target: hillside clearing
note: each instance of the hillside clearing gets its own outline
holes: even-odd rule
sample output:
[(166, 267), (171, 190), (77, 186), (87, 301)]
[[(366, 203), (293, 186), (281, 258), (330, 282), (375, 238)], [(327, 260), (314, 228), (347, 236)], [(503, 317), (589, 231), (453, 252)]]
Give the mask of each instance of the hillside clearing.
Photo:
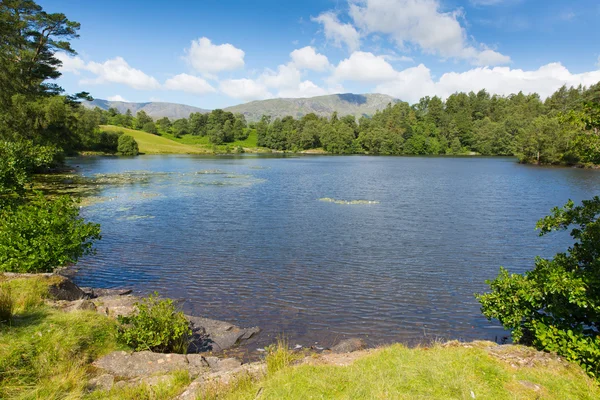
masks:
[(210, 152), (207, 148), (179, 143), (167, 138), (141, 131), (110, 125), (102, 125), (99, 127), (103, 130), (113, 132), (122, 132), (133, 137), (138, 143), (140, 152), (146, 154), (205, 154)]

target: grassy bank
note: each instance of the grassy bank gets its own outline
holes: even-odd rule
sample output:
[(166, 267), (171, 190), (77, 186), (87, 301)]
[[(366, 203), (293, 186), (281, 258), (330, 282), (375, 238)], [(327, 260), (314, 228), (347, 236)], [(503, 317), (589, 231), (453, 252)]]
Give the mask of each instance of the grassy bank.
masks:
[[(334, 355), (327, 360), (315, 360), (303, 365), (288, 366), (268, 375), (263, 381), (257, 382), (242, 380), (226, 394), (222, 393), (218, 396), (213, 394), (212, 398), (229, 399), (392, 399), (595, 399), (600, 398), (600, 388), (579, 367), (523, 347), (501, 347), (503, 354), (495, 356), (487, 349), (495, 344), (487, 342), (477, 342), (467, 345), (437, 345), (430, 348), (410, 349), (398, 344), (373, 351), (348, 362), (353, 355)], [(525, 359), (527, 364), (521, 365)]]
[(110, 125), (103, 125), (99, 127), (103, 130), (113, 132), (122, 132), (133, 137), (137, 141), (140, 153), (149, 154), (206, 154), (235, 152), (236, 148), (241, 147), (247, 152), (270, 152), (270, 150), (258, 147), (256, 132), (252, 129), (248, 138), (242, 141), (237, 141), (217, 146), (213, 146), (209, 141), (208, 137), (186, 135), (179, 138), (167, 133), (160, 135), (156, 135), (137, 130)]
[[(424, 348), (409, 349), (401, 345), (394, 345), (375, 350), (348, 354), (328, 354), (303, 358), (279, 344), (267, 357), (267, 376), (258, 382), (242, 376), (227, 386), (208, 384), (199, 399), (467, 399), (600, 399), (600, 387), (576, 365), (567, 363), (557, 357), (519, 346), (498, 346), (489, 342), (477, 342), (467, 344), (451, 343)], [(9, 279), (0, 275), (0, 315), (12, 314), (10, 322), (0, 322), (0, 399), (172, 399), (184, 391), (190, 382), (188, 372), (175, 372), (156, 386), (146, 384), (116, 385), (109, 391), (89, 391), (89, 383), (100, 373), (91, 366), (94, 360), (114, 350), (131, 350), (116, 342), (116, 322), (108, 317), (89, 311), (63, 312), (49, 305), (48, 286), (54, 278), (41, 277)]]
[(95, 312), (89, 311), (63, 312), (49, 306), (45, 301), (49, 299), (48, 285), (52, 283), (52, 278), (30, 278), (8, 279), (0, 276), (0, 311), (10, 308), (12, 316), (10, 322), (0, 322), (0, 399), (169, 399), (181, 392), (190, 379), (175, 373), (171, 380), (153, 389), (146, 385), (134, 387), (115, 388), (108, 392), (97, 392), (89, 393), (87, 389), (89, 381), (94, 378), (96, 373), (90, 364), (97, 358), (117, 349), (128, 350), (116, 342), (116, 322)]

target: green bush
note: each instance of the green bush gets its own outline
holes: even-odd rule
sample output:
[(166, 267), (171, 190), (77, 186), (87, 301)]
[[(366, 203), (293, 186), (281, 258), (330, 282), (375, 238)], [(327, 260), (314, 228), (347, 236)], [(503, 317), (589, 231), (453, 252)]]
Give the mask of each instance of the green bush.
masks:
[(62, 161), (62, 154), (56, 147), (46, 146), (37, 146), (28, 141), (18, 142), (12, 142), (0, 141), (0, 196), (16, 194), (21, 195), (25, 192), (27, 184), (31, 181), (32, 174), (48, 168)]
[(91, 253), (93, 241), (100, 238), (100, 229), (98, 224), (87, 223), (79, 217), (79, 209), (76, 203), (68, 196), (62, 196), (51, 200), (37, 193), (31, 200), (25, 202), (21, 201), (0, 208), (0, 272), (16, 272), (25, 273), (52, 272), (55, 268), (74, 263), (83, 255)]
[(132, 156), (137, 156), (139, 153), (139, 148), (137, 143), (133, 137), (128, 135), (121, 135), (118, 140), (118, 151), (121, 155)]
[(147, 122), (143, 125), (142, 130), (148, 133), (154, 134), (158, 134), (158, 130), (154, 122), (150, 121), (151, 122)]
[(102, 131), (98, 134), (97, 141), (93, 146), (93, 150), (99, 151), (112, 154), (117, 153), (118, 149), (119, 139), (123, 132)]
[(543, 235), (555, 230), (565, 230), (572, 226), (571, 234), (576, 243), (565, 253), (556, 254), (553, 259), (536, 258), (534, 269), (522, 275), (508, 273), (503, 267), (495, 280), (487, 282), (492, 292), (477, 296), (482, 306), (482, 311), (488, 319), (497, 319), (508, 329), (512, 331), (513, 340), (534, 346), (541, 350), (552, 351), (579, 364), (592, 376), (599, 378), (600, 358), (600, 244), (600, 198), (596, 197), (576, 207), (571, 200), (562, 208), (553, 209), (552, 214), (539, 221), (537, 227)]
[(118, 320), (120, 324), (117, 335), (118, 340), (132, 347), (137, 351), (148, 350), (156, 352), (168, 352), (185, 353), (192, 333), (188, 321), (182, 312), (177, 311), (172, 299), (162, 299), (155, 293), (136, 304), (139, 312), (129, 317), (118, 316)]

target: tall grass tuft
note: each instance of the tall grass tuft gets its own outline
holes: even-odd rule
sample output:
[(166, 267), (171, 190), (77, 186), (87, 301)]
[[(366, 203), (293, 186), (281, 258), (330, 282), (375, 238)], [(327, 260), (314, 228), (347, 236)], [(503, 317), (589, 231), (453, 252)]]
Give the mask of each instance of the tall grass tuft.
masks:
[(265, 359), (267, 366), (267, 373), (270, 375), (290, 365), (294, 361), (300, 358), (289, 349), (289, 344), (286, 338), (282, 336), (279, 336), (275, 344), (271, 345), (266, 348), (267, 354)]
[(15, 306), (15, 303), (13, 298), (11, 289), (8, 285), (4, 284), (5, 285), (0, 285), (0, 322), (10, 322), (12, 319)]

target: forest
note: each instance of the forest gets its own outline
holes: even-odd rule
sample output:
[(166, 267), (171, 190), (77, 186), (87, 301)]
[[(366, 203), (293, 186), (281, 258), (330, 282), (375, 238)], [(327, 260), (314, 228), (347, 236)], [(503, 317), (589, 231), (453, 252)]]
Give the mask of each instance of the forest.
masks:
[(207, 114), (193, 113), (190, 117), (171, 121), (166, 117), (154, 121), (142, 110), (134, 117), (129, 110), (124, 115), (112, 108), (107, 111), (97, 108), (93, 111), (95, 124), (108, 124), (138, 129), (155, 134), (169, 133), (179, 137), (186, 135), (207, 136), (211, 143), (219, 145), (247, 138), (250, 130), (255, 130), (258, 140), (257, 145), (274, 150), (296, 152), (319, 148), (333, 154), (412, 155), (459, 155), (516, 156), (522, 163), (580, 165), (600, 164), (600, 140), (598, 134), (600, 110), (600, 82), (588, 88), (563, 86), (544, 101), (539, 95), (519, 93), (508, 96), (491, 95), (486, 91), (453, 94), (444, 100), (436, 96), (423, 98), (413, 105), (400, 101), (370, 116), (364, 116), (357, 120), (353, 115), (340, 116), (335, 113), (328, 118), (311, 113), (297, 119), (291, 116), (273, 119), (265, 114), (259, 122), (248, 124), (243, 115), (217, 109)]

